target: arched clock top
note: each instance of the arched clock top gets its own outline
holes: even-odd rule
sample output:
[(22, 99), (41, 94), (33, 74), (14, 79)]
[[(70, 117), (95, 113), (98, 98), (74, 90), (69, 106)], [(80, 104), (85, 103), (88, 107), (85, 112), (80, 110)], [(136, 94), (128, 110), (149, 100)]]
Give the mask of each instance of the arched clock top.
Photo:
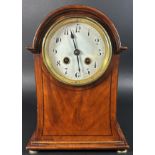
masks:
[(55, 11), (50, 13), (40, 25), (37, 30), (34, 37), (33, 42), (31, 47), (27, 47), (27, 48), (31, 53), (36, 54), (40, 54), (42, 50), (42, 45), (43, 39), (46, 33), (49, 29), (53, 23), (55, 23), (58, 19), (62, 18), (62, 19), (67, 17), (65, 16), (85, 16), (93, 19), (98, 22), (104, 27), (108, 34), (110, 38), (112, 45), (113, 50), (113, 54), (118, 54), (123, 51), (125, 51), (129, 48), (122, 46), (121, 47), (121, 43), (119, 35), (112, 21), (102, 12), (94, 8), (86, 6), (80, 5), (69, 5), (71, 6), (66, 6), (58, 9)]

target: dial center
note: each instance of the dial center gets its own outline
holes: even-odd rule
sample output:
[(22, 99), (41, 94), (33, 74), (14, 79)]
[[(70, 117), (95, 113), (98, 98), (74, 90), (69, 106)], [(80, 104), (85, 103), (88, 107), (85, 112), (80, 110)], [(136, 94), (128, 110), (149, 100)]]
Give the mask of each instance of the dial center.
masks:
[(74, 52), (75, 55), (79, 55), (80, 53), (80, 52), (77, 48)]

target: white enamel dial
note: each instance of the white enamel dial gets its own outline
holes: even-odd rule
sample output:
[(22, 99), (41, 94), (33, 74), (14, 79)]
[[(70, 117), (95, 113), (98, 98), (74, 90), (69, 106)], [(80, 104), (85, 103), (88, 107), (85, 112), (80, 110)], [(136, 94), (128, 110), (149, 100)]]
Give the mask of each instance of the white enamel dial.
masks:
[(77, 85), (82, 85), (90, 83), (94, 81), (100, 77), (105, 71), (109, 64), (111, 58), (112, 52), (110, 40), (108, 36), (106, 31), (99, 24), (94, 21), (90, 19), (81, 18), (75, 17), (77, 18), (69, 18), (65, 20), (61, 21), (53, 26), (51, 28), (47, 33), (43, 43), (43, 54), (44, 62), (48, 69), (53, 75), (55, 77), (60, 81), (68, 84)]

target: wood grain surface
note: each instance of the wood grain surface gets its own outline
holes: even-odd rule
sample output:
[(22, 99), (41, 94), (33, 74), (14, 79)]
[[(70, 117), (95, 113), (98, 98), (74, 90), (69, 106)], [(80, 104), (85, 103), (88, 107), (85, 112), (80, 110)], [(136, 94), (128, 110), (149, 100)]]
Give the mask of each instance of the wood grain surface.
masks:
[[(34, 55), (36, 88), (37, 102), (37, 124), (36, 129), (27, 146), (26, 149), (37, 150), (67, 149), (126, 149), (129, 147), (121, 130), (117, 121), (116, 114), (117, 87), (119, 62), (119, 54), (121, 50), (126, 50), (127, 48), (121, 46), (119, 36), (116, 29), (110, 19), (101, 12), (96, 9), (84, 6), (76, 5), (72, 6), (67, 6), (57, 10), (54, 12), (49, 14), (39, 27), (34, 38), (32, 46), (28, 48)], [(65, 85), (53, 78), (46, 68), (43, 62), (41, 46), (43, 38), (49, 27), (59, 18), (65, 18), (66, 15), (81, 15), (91, 17), (100, 23), (107, 31), (111, 40), (113, 48), (113, 54), (111, 62), (105, 74), (98, 80), (90, 85), (77, 87)]]

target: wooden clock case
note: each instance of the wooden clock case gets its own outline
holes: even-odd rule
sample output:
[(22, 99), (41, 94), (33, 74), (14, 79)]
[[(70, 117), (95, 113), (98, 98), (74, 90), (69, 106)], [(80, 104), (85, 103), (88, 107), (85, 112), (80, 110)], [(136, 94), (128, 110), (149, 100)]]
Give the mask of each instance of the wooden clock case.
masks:
[[(122, 50), (127, 50), (127, 47), (122, 47), (118, 33), (114, 25), (110, 19), (101, 12), (94, 8), (78, 5), (74, 5), (70, 6), (66, 6), (55, 11), (49, 14), (45, 20), (41, 24), (37, 30), (33, 42), (32, 47), (27, 47), (34, 55), (36, 89), (37, 101), (37, 122), (36, 129), (25, 148), (29, 150), (57, 150), (64, 149), (62, 150), (81, 149), (109, 149), (120, 150), (126, 149), (129, 147), (121, 129), (117, 121), (116, 114), (117, 86), (118, 79), (119, 55)], [(101, 78), (94, 83), (84, 86), (79, 87), (66, 85), (54, 79), (44, 65), (42, 57), (42, 42), (45, 34), (51, 25), (59, 18), (64, 18), (68, 15), (86, 16), (92, 18), (100, 23), (105, 28), (109, 35), (111, 40), (113, 51), (111, 62), (107, 70)]]

